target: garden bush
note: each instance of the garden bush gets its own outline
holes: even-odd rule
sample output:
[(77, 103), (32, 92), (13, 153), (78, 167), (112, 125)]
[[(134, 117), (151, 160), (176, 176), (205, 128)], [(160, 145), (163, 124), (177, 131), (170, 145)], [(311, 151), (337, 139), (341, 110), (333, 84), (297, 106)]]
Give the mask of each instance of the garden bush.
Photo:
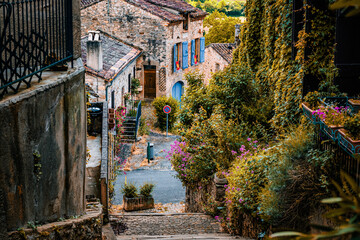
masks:
[(145, 183), (145, 184), (141, 186), (140, 190), (140, 194), (144, 196), (145, 197), (150, 197), (153, 190), (155, 186), (154, 184), (149, 183)]
[(122, 186), (121, 191), (124, 195), (125, 197), (130, 198), (134, 198), (138, 196), (137, 191), (137, 190), (136, 186), (132, 183), (126, 183)]
[(171, 112), (168, 117), (169, 123), (169, 129), (171, 129), (174, 125), (176, 121), (176, 114), (178, 110), (179, 106), (179, 104), (177, 100), (171, 97), (162, 96), (154, 99), (152, 103), (155, 109), (155, 114), (157, 118), (157, 125), (162, 131), (166, 130), (166, 115), (163, 111), (164, 106), (169, 105), (171, 108)]

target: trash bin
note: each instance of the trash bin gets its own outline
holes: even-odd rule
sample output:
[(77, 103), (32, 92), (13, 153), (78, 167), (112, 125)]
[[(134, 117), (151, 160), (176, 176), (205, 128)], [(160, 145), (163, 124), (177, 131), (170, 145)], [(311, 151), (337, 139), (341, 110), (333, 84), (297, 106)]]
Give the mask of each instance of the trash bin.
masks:
[(148, 142), (147, 151), (147, 157), (148, 161), (151, 160), (155, 159), (154, 158), (154, 145), (152, 143)]

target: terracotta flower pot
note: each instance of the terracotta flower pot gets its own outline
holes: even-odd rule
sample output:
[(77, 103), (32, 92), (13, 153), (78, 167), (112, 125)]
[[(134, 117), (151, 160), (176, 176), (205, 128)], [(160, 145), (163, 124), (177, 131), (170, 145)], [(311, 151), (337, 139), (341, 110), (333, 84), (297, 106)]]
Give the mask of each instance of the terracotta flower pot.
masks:
[(108, 111), (108, 113), (113, 113), (114, 115), (115, 111), (113, 108), (109, 108)]
[(339, 125), (327, 125), (325, 122), (321, 121), (321, 130), (331, 139), (335, 141), (337, 141), (338, 137), (338, 133), (339, 129), (343, 128), (343, 126)]
[(339, 131), (338, 138), (339, 144), (348, 151), (353, 154), (359, 154), (360, 152), (360, 138), (359, 140), (357, 139), (355, 140), (350, 137), (347, 133), (345, 129), (340, 129)]
[(352, 109), (353, 114), (354, 113), (358, 113), (360, 110), (360, 99), (352, 99), (348, 100), (348, 102), (350, 105)]
[(319, 120), (317, 116), (314, 114), (315, 110), (311, 109), (308, 105), (308, 103), (304, 102), (303, 104), (302, 102), (302, 107), (304, 115), (311, 121), (315, 123)]

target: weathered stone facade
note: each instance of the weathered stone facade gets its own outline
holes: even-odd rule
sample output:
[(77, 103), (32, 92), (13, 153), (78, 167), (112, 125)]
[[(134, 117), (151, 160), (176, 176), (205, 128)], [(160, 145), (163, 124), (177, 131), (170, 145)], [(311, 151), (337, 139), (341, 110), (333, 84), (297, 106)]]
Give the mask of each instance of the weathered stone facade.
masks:
[[(137, 60), (136, 67), (136, 78), (139, 78), (144, 90), (140, 92), (139, 97), (143, 98), (147, 96), (146, 93), (145, 72), (146, 66), (154, 66), (156, 77), (156, 96), (167, 95), (171, 95), (172, 87), (176, 82), (181, 81), (186, 84), (184, 77), (184, 73), (197, 69), (202, 69), (204, 63), (200, 63), (195, 66), (191, 66), (190, 53), (189, 56), (189, 67), (186, 69), (182, 69), (174, 73), (173, 67), (174, 63), (173, 54), (175, 44), (184, 42), (188, 42), (189, 52), (191, 52), (191, 40), (197, 39), (203, 37), (203, 18), (207, 15), (202, 13), (201, 17), (185, 17), (175, 10), (165, 8), (173, 15), (171, 20), (155, 14), (147, 8), (142, 8), (141, 3), (140, 6), (134, 4), (127, 0), (115, 0), (110, 3), (107, 1), (103, 1), (85, 8), (81, 11), (82, 21), (82, 36), (86, 35), (89, 30), (94, 30), (99, 29), (140, 48), (143, 50), (143, 56)], [(186, 19), (189, 29), (185, 30), (182, 19)]]
[(236, 47), (236, 44), (222, 43), (218, 43), (214, 44), (210, 44), (210, 45), (206, 47), (205, 53), (208, 57), (205, 63), (205, 65), (203, 69), (203, 73), (205, 78), (205, 84), (208, 84), (213, 74), (217, 72), (222, 70), (230, 64), (232, 60), (232, 54)]
[(0, 138), (1, 142), (0, 151), (0, 158), (2, 165), (0, 172), (0, 196), (1, 226), (8, 231), (23, 227), (29, 222), (51, 222), (65, 216), (82, 215), (85, 209), (85, 195), (84, 191), (86, 147), (86, 113), (84, 83), (84, 69), (80, 58), (74, 64), (74, 68), (61, 73), (48, 71), (44, 72), (43, 79), (40, 83), (33, 83), (31, 87), (20, 92), (16, 95), (6, 97), (0, 101)]

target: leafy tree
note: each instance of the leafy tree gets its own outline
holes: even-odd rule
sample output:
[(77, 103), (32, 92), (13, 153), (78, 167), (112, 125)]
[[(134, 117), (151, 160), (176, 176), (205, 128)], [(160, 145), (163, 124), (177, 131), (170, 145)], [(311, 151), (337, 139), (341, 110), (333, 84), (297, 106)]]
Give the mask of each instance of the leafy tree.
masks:
[(188, 4), (189, 3), (193, 6), (201, 9), (209, 13), (213, 13), (214, 11), (218, 11), (224, 13), (228, 16), (238, 17), (240, 16), (244, 16), (245, 2), (246, 1), (232, 0), (220, 0), (222, 1), (214, 0), (187, 0)]
[(215, 11), (204, 20), (204, 27), (210, 28), (207, 34), (206, 35), (206, 45), (210, 44), (211, 43), (233, 43), (235, 40), (235, 25), (241, 23), (241, 20), (239, 18), (229, 17), (224, 13), (218, 12), (220, 11)]

